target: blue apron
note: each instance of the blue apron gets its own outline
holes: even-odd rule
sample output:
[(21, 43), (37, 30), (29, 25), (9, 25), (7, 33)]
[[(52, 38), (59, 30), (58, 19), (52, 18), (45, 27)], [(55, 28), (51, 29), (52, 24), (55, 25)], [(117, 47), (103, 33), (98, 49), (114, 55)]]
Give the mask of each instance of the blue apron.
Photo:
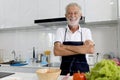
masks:
[[(70, 73), (70, 75), (74, 75), (72, 74), (79, 71), (81, 72), (85, 72), (83, 73), (88, 72), (89, 72), (89, 64), (88, 66), (85, 54), (77, 54), (77, 55), (63, 56), (62, 55), (62, 60), (60, 68), (62, 70), (61, 75), (68, 75), (66, 74)], [(82, 40), (82, 30), (81, 33), (81, 41), (76, 42), (72, 41), (65, 41), (66, 40), (66, 36), (67, 28), (65, 31), (64, 42), (62, 43), (65, 45), (69, 45), (73, 46), (71, 45), (75, 46), (79, 46), (84, 44)]]

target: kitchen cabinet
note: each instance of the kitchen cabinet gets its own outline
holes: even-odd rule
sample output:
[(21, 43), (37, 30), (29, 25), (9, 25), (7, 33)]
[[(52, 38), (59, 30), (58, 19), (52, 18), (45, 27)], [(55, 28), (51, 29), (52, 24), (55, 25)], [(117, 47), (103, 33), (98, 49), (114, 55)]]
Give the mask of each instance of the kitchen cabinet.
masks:
[(38, 18), (36, 19), (43, 19), (54, 18), (58, 18), (59, 16), (59, 0), (51, 0), (53, 1), (45, 0), (39, 0), (38, 3)]
[[(117, 2), (119, 1), (115, 0), (94, 0), (90, 1), (86, 0), (55, 0), (53, 3), (49, 1), (47, 2), (49, 3), (46, 3), (46, 1), (39, 2), (39, 17), (37, 18), (42, 19), (53, 18), (60, 17), (64, 17), (65, 15), (65, 9), (66, 5), (67, 5), (72, 2), (75, 2), (79, 4), (82, 8), (82, 15), (85, 16), (85, 21), (87, 22), (91, 22), (104, 21), (117, 20), (118, 18), (118, 4)], [(52, 10), (50, 13), (51, 8)], [(48, 5), (49, 6), (45, 6), (47, 5)], [(43, 4), (47, 4), (45, 5)]]
[(82, 6), (82, 13), (84, 17), (85, 15), (85, 21), (88, 22), (104, 21), (113, 20), (117, 20), (118, 14), (118, 7), (117, 9), (118, 4), (118, 0), (85, 0), (54, 0), (50, 1), (46, 0), (0, 0), (0, 28), (6, 28), (26, 26), (34, 26), (34, 20), (39, 19), (44, 19), (53, 18), (64, 17), (65, 13), (65, 8), (67, 4), (71, 2), (75, 2)]
[(54, 0), (50, 1), (46, 0), (39, 0), (38, 5), (39, 3), (38, 10), (38, 19), (45, 19), (52, 18), (65, 17), (65, 9), (66, 5), (70, 3), (71, 2), (75, 2), (79, 4), (80, 4), (83, 9), (82, 10), (84, 15), (84, 10), (85, 2), (84, 4), (85, 0)]
[(60, 17), (64, 17), (65, 15), (65, 9), (68, 4), (72, 2), (78, 3), (81, 7), (82, 9), (82, 15), (85, 16), (85, 0), (60, 0)]
[(118, 5), (119, 13), (119, 17), (120, 19), (120, 0), (117, 1), (119, 2)]
[(34, 19), (36, 19), (37, 15), (36, 17), (37, 13), (36, 14), (37, 10), (37, 0), (0, 0), (0, 27), (3, 28), (17, 27), (24, 26), (29, 26), (34, 24)]
[(118, 16), (118, 12), (117, 8), (118, 6), (117, 7), (117, 3), (118, 5), (117, 0), (91, 0), (93, 1), (89, 0), (85, 0), (85, 21), (88, 22), (104, 21), (115, 20), (117, 20)]

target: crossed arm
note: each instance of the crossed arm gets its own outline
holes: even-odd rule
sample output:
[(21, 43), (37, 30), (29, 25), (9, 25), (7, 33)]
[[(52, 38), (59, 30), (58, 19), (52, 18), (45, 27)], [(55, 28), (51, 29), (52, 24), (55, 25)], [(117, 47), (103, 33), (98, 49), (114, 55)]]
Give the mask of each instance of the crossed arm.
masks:
[(65, 56), (79, 54), (84, 54), (89, 53), (90, 54), (94, 53), (94, 44), (91, 40), (87, 40), (83, 43), (85, 44), (81, 46), (77, 46), (63, 45), (63, 44), (59, 42), (55, 42), (54, 45), (54, 52), (55, 56)]

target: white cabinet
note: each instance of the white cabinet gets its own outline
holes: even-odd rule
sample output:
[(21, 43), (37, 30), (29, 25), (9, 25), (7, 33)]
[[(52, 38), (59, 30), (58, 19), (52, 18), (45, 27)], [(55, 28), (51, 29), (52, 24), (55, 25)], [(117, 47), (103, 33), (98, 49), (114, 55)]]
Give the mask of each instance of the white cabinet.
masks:
[(39, 1), (38, 14), (39, 14), (38, 19), (56, 18), (60, 17), (64, 17), (65, 15), (65, 8), (69, 3), (74, 2), (78, 3), (81, 7), (82, 9), (82, 13), (84, 17), (85, 15), (85, 21), (88, 22), (104, 21), (115, 20), (117, 20), (118, 16), (117, 5), (118, 5), (117, 1), (118, 2), (117, 0), (91, 0), (93, 1), (89, 0), (54, 0), (46, 2), (48, 1), (45, 0), (41, 0), (43, 1)]
[(55, 18), (57, 17), (58, 19), (59, 15), (59, 0), (39, 0), (38, 3), (38, 19), (42, 19)]
[(85, 0), (54, 0), (50, 1), (46, 0), (39, 0), (38, 15), (39, 13), (38, 18), (39, 19), (45, 19), (52, 18), (65, 17), (65, 7), (71, 2), (75, 2), (81, 5), (83, 14), (84, 16), (84, 12), (85, 8), (84, 10), (85, 6)]
[(118, 16), (117, 7), (117, 0), (85, 0), (0, 0), (0, 28), (3, 27), (13, 27), (26, 26), (30, 26), (34, 25), (34, 20), (39, 19), (44, 19), (53, 18), (64, 17), (65, 15), (65, 8), (67, 4), (71, 2), (75, 2), (79, 4), (82, 8), (82, 13), (84, 17), (85, 15), (85, 21), (88, 22), (104, 21), (111, 20), (116, 20)]
[(81, 7), (82, 9), (82, 15), (85, 16), (85, 0), (60, 0), (60, 17), (64, 17), (65, 15), (65, 9), (68, 4), (72, 2), (78, 3)]
[(119, 2), (118, 5), (119, 13), (119, 17), (120, 19), (120, 0), (117, 1)]
[(85, 16), (86, 14), (85, 18), (86, 20), (84, 21), (89, 22), (104, 21), (111, 20), (117, 20), (118, 15), (117, 14), (117, 0), (85, 0)]
[(0, 27), (8, 28), (9, 27), (13, 27), (26, 26), (33, 25), (34, 23), (34, 19), (36, 19), (37, 15), (36, 17), (37, 13), (36, 14), (37, 10), (37, 6), (36, 3), (37, 5), (37, 0), (0, 0)]

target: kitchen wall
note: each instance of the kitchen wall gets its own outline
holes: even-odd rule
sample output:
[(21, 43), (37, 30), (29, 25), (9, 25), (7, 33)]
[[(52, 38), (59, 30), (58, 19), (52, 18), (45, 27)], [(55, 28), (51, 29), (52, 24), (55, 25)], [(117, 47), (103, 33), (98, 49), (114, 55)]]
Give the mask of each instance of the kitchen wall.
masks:
[(54, 34), (54, 30), (40, 29), (32, 29), (28, 30), (24, 29), (26, 30), (12, 30), (4, 31), (0, 32), (0, 49), (3, 49), (4, 51), (4, 58), (6, 59), (13, 58), (13, 54), (10, 53), (14, 50), (15, 50), (15, 51), (18, 57), (20, 54), (22, 57), (22, 59), (32, 58), (32, 50), (34, 46), (36, 49), (36, 53), (42, 53), (45, 51), (43, 50), (51, 49), (53, 45)]
[[(34, 46), (36, 49), (36, 54), (39, 53), (44, 53), (45, 50), (51, 50), (51, 61), (54, 62), (58, 62), (60, 61), (60, 57), (55, 57), (53, 53), (53, 46), (55, 35), (56, 28), (52, 28), (52, 26), (41, 28), (41, 26), (38, 28), (30, 29), (8, 30), (1, 30), (0, 33), (0, 49), (2, 54), (3, 52), (4, 59), (5, 61), (13, 59), (13, 54), (11, 53), (14, 49), (17, 55), (16, 55), (18, 58), (20, 54), (22, 60), (27, 60), (31, 58), (32, 58), (32, 50)], [(98, 53), (102, 53), (100, 54), (100, 58), (101, 60), (101, 56), (106, 53), (114, 53), (116, 56), (118, 52), (117, 47), (118, 47), (117, 36), (117, 24), (104, 24), (100, 25), (96, 24), (91, 24), (93, 25), (80, 25), (82, 26), (90, 28), (92, 32), (93, 37), (95, 44), (95, 56), (97, 52)], [(55, 26), (58, 27), (62, 27), (66, 25), (62, 25), (60, 26)]]
[(106, 54), (111, 54), (111, 53), (115, 55), (116, 57), (118, 54), (118, 41), (117, 34), (118, 36), (117, 29), (117, 25), (115, 24), (112, 24), (108, 25), (94, 25), (93, 27), (91, 26), (90, 28), (92, 32), (93, 37), (95, 44), (95, 53), (100, 53), (99, 55), (99, 59), (100, 61), (102, 57), (103, 59), (103, 55)]

